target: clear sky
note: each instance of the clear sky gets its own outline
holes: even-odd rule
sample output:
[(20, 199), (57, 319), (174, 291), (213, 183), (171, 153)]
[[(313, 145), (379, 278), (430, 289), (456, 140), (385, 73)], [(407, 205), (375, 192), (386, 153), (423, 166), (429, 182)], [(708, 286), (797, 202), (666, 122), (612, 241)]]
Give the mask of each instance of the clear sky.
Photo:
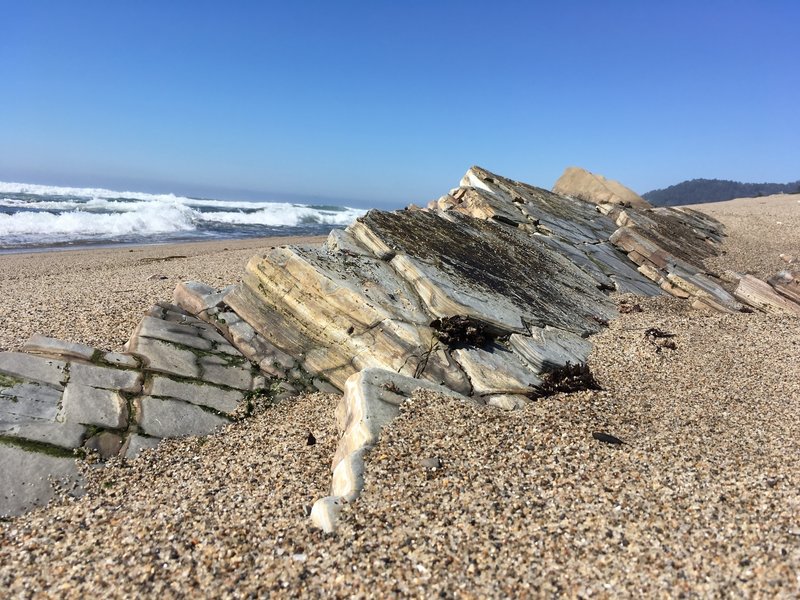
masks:
[(472, 163), (549, 189), (567, 165), (578, 165), (621, 181), (641, 193), (694, 177), (786, 182), (800, 177), (800, 1), (624, 1), (500, 2), (371, 1), (271, 2), (0, 0), (0, 180), (242, 198), (333, 198), (358, 206), (393, 206), (425, 202), (451, 189)]

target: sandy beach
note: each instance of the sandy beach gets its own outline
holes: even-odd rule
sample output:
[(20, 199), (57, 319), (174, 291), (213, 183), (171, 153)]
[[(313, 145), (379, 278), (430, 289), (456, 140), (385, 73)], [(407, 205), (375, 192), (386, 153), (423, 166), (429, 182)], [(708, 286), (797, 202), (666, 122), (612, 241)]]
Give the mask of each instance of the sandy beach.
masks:
[[(428, 394), (417, 394), (368, 455), (364, 492), (354, 505), (344, 507), (341, 529), (331, 536), (313, 528), (307, 515), (314, 500), (328, 493), (331, 460), (337, 440), (333, 414), (338, 396), (316, 394), (281, 402), (208, 437), (167, 441), (133, 461), (86, 468), (87, 494), (78, 500), (63, 497), (44, 509), (0, 523), (0, 593), (12, 597), (231, 597), (510, 597), (672, 597), (695, 596), (797, 597), (800, 592), (800, 318), (759, 313), (727, 315), (700, 313), (676, 298), (617, 298), (642, 310), (624, 313), (594, 338), (590, 366), (603, 390), (551, 396), (516, 412), (466, 406)], [(0, 349), (17, 349), (32, 333), (44, 333), (116, 351), (124, 343), (142, 312), (156, 300), (168, 300), (177, 281), (194, 278), (220, 287), (238, 281), (247, 260), (261, 248), (284, 243), (319, 243), (321, 238), (264, 240), (0, 256), (0, 271), (4, 300), (0, 313)], [(700, 205), (728, 228), (724, 255), (709, 261), (709, 270), (750, 272), (764, 278), (787, 266), (779, 254), (800, 255), (800, 203), (795, 195)], [(656, 346), (644, 333), (654, 327), (674, 334), (675, 349)], [(619, 437), (625, 444), (607, 445), (591, 437), (597, 430)], [(419, 462), (438, 457), (442, 468), (430, 470)]]
[(17, 350), (32, 335), (37, 333), (83, 343), (109, 350), (119, 350), (128, 338), (144, 312), (157, 301), (169, 301), (175, 286), (179, 281), (198, 280), (221, 288), (237, 281), (250, 257), (271, 246), (287, 244), (320, 244), (326, 237), (283, 237), (156, 245), (128, 246), (85, 250), (0, 254), (0, 288), (4, 297), (0, 312), (0, 350)]

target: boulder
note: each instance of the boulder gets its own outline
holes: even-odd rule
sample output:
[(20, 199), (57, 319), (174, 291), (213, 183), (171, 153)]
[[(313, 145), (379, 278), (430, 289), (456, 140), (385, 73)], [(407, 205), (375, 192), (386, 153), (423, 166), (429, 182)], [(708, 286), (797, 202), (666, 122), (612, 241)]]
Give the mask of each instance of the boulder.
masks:
[(553, 187), (553, 192), (573, 197), (596, 204), (610, 204), (640, 208), (649, 208), (651, 205), (639, 195), (619, 182), (577, 167), (568, 167), (557, 181)]

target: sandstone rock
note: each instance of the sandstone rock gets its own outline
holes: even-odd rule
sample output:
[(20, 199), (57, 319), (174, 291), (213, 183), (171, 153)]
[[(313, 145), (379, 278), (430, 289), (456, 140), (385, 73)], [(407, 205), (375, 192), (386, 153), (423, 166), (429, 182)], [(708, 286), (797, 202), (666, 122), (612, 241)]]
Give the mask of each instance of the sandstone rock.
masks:
[(800, 303), (800, 270), (785, 270), (770, 278), (768, 282), (777, 292), (794, 302)]
[(641, 208), (647, 208), (651, 205), (640, 196), (620, 183), (577, 167), (568, 167), (553, 187), (553, 192), (574, 197), (597, 204), (602, 204), (606, 203)]
[(312, 508), (311, 518), (313, 523), (328, 533), (334, 531), (341, 506), (345, 503), (355, 501), (363, 486), (364, 455), (377, 440), (381, 429), (399, 413), (399, 406), (419, 388), (427, 389), (468, 402), (478, 403), (442, 386), (401, 375), (392, 371), (377, 369), (365, 369), (346, 381), (343, 397), (336, 411), (337, 423), (342, 433), (333, 462), (332, 495), (317, 501)]
[(139, 364), (135, 357), (129, 354), (112, 352), (108, 352), (102, 355), (102, 360), (110, 365), (122, 368), (130, 368), (135, 369), (139, 367)]
[(12, 437), (41, 443), (66, 449), (78, 448), (82, 445), (86, 429), (83, 425), (72, 423), (49, 422), (41, 421), (13, 424), (2, 421), (2, 416), (0, 416), (0, 436)]
[(62, 361), (43, 357), (39, 357), (17, 352), (1, 352), (0, 357), (0, 374), (48, 384), (58, 389), (63, 389), (63, 384), (67, 381), (66, 363)]
[(75, 384), (111, 390), (118, 390), (123, 392), (138, 393), (141, 389), (142, 377), (141, 373), (136, 371), (74, 362), (70, 363), (69, 380), (70, 384)]
[(200, 378), (200, 368), (197, 363), (197, 356), (191, 351), (169, 343), (144, 337), (132, 337), (128, 344), (128, 351), (138, 355), (144, 360), (144, 366), (147, 370), (165, 373), (190, 378)]
[(251, 390), (253, 382), (253, 375), (251, 371), (250, 364), (243, 360), (237, 361), (227, 360), (217, 356), (211, 355), (206, 355), (199, 358), (198, 362), (201, 372), (200, 378), (204, 381), (215, 384), (235, 388), (241, 390)]
[(329, 496), (317, 500), (312, 507), (310, 518), (313, 524), (326, 533), (331, 533), (335, 531), (340, 515), (342, 507), (346, 502), (340, 496)]
[(24, 424), (37, 421), (53, 421), (57, 415), (59, 402), (61, 401), (62, 393), (59, 389), (34, 382), (18, 381), (12, 381), (5, 378), (0, 378), (0, 423), (17, 424)]
[(244, 398), (244, 394), (240, 391), (222, 388), (213, 385), (172, 380), (166, 377), (155, 375), (146, 385), (144, 390), (145, 394), (158, 397), (167, 397), (202, 406), (209, 407), (221, 412), (228, 413), (233, 413)]
[(67, 487), (80, 484), (82, 480), (77, 468), (75, 459), (65, 454), (53, 454), (42, 451), (33, 451), (0, 442), (0, 516), (11, 516), (21, 514), (37, 506), (43, 506), (52, 499), (54, 492), (51, 480), (55, 480)]
[(72, 358), (90, 361), (94, 356), (97, 351), (93, 348), (84, 344), (71, 342), (67, 342), (37, 334), (35, 334), (22, 347), (23, 352), (37, 354), (42, 354), (67, 359)]
[(530, 402), (529, 398), (525, 396), (517, 394), (498, 394), (485, 396), (486, 403), (488, 406), (492, 406), (508, 411), (521, 409)]
[(199, 282), (188, 281), (179, 283), (176, 287), (173, 294), (173, 303), (190, 313), (196, 315), (203, 311), (216, 306), (220, 304), (228, 290), (217, 291), (215, 288)]
[(342, 399), (336, 409), (336, 417), (339, 430), (343, 432), (333, 459), (333, 468), (337, 466), (339, 461), (351, 453), (361, 449), (371, 447), (377, 440), (381, 429), (399, 413), (399, 406), (418, 389), (426, 389), (467, 402), (478, 403), (476, 399), (470, 399), (443, 386), (401, 375), (392, 371), (370, 368), (362, 371), (348, 379)]
[(65, 389), (63, 395), (63, 417), (66, 422), (87, 425), (93, 425), (115, 429), (123, 429), (127, 427), (128, 421), (128, 407), (127, 402), (117, 391), (86, 386), (70, 380)]
[(182, 346), (207, 351), (212, 349), (212, 342), (201, 336), (198, 330), (190, 325), (176, 323), (153, 317), (146, 316), (141, 321), (134, 333), (132, 337), (142, 337), (165, 341)]
[(582, 364), (587, 361), (591, 350), (591, 343), (587, 340), (569, 332), (550, 327), (532, 328), (529, 336), (515, 334), (509, 337), (510, 347), (539, 373), (554, 367), (564, 367), (567, 363), (574, 364)]
[(220, 426), (228, 422), (225, 418), (190, 403), (172, 399), (162, 399), (144, 395), (136, 400), (136, 415), (139, 427), (147, 436), (162, 438), (209, 434)]
[(415, 290), (433, 317), (464, 315), (485, 323), (503, 333), (526, 332), (524, 322), (548, 324), (580, 333), (599, 331), (598, 318), (607, 320), (614, 315), (614, 308), (608, 297), (598, 290), (593, 280), (571, 262), (535, 238), (523, 234), (514, 229), (454, 214), (448, 220), (430, 212), (409, 212), (387, 213), (372, 210), (359, 220), (363, 228), (396, 254), (390, 263)]
[(455, 358), (465, 371), (469, 377), (476, 395), (484, 396), (491, 394), (523, 394), (532, 393), (541, 382), (531, 369), (526, 365), (513, 353), (496, 346), (489, 351), (478, 349), (458, 349), (453, 352)]
[(739, 299), (754, 307), (769, 313), (778, 314), (787, 314), (800, 316), (800, 304), (783, 295), (779, 294), (775, 289), (765, 282), (751, 275), (744, 275), (741, 279), (738, 286), (735, 291), (734, 295)]

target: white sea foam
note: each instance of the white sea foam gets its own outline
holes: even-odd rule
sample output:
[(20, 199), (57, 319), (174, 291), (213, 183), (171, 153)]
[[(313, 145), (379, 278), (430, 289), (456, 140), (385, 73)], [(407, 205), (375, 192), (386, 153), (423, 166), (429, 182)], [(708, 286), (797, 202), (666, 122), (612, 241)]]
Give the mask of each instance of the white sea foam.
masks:
[(232, 224), (263, 225), (272, 226), (293, 226), (311, 223), (315, 224), (346, 225), (363, 214), (364, 210), (352, 209), (347, 209), (339, 211), (329, 211), (298, 205), (276, 203), (256, 211), (223, 211), (198, 213), (198, 217), (205, 221)]
[(140, 204), (138, 210), (126, 212), (100, 214), (81, 211), (60, 212), (55, 214), (47, 212), (17, 212), (10, 215), (0, 213), (0, 238), (7, 236), (22, 237), (67, 239), (91, 237), (117, 237), (129, 235), (145, 235), (193, 230), (196, 226), (194, 210), (173, 205), (149, 202)]
[(227, 235), (235, 234), (236, 226), (288, 227), (314, 225), (342, 226), (351, 222), (366, 211), (344, 207), (310, 206), (299, 204), (186, 198), (169, 194), (149, 194), (134, 192), (118, 192), (97, 188), (71, 188), (0, 182), (0, 244), (44, 244), (76, 240), (129, 238), (136, 237), (144, 239), (151, 235), (198, 231), (199, 236), (227, 227)]

